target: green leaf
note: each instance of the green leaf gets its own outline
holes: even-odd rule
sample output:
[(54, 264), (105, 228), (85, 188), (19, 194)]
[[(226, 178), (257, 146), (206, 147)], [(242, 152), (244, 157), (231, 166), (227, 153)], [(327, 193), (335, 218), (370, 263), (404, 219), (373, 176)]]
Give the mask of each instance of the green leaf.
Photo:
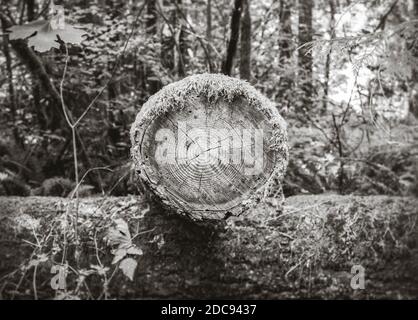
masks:
[(114, 256), (114, 258), (111, 263), (114, 264), (115, 264), (122, 260), (127, 254), (127, 249), (123, 248), (118, 248), (118, 249), (112, 252), (112, 253)]
[(127, 249), (127, 254), (136, 255), (142, 255), (143, 253), (143, 251), (139, 248), (133, 245), (131, 246)]
[(107, 233), (107, 238), (108, 240), (111, 245), (124, 245), (128, 247), (132, 244), (131, 235), (130, 233), (128, 224), (122, 219), (115, 219), (114, 222), (114, 226), (110, 227)]
[(120, 247), (115, 250), (112, 251), (113, 256), (114, 254), (114, 259), (112, 260), (112, 264), (115, 264), (122, 260), (127, 254), (134, 255), (142, 255), (143, 253), (143, 251), (139, 248), (134, 245), (126, 246), (121, 245)]
[(63, 14), (60, 13), (50, 19), (51, 20), (39, 20), (22, 25), (19, 25), (9, 28), (10, 33), (9, 36), (10, 40), (25, 39), (29, 37), (28, 46), (32, 47), (39, 52), (44, 52), (49, 50), (52, 48), (59, 48), (59, 39), (66, 43), (80, 44), (83, 39), (82, 36), (87, 33), (83, 31), (63, 22)]
[(19, 25), (13, 26), (7, 30), (11, 32), (9, 35), (9, 40), (25, 39), (33, 35), (37, 32), (43, 27), (44, 27), (46, 23), (47, 22), (42, 20), (38, 20), (23, 25)]
[(137, 265), (137, 261), (132, 258), (126, 258), (121, 262), (119, 266), (125, 276), (129, 278), (132, 282)]

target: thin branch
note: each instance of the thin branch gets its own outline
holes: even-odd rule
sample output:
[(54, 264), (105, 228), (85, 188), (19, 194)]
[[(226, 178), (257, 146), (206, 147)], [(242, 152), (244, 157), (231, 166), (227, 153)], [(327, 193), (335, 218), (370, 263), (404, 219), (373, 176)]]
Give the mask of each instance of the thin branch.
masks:
[(70, 128), (73, 128), (73, 123), (71, 122), (69, 114), (68, 114), (63, 95), (63, 89), (64, 83), (68, 68), (69, 55), (68, 48), (66, 43), (63, 43), (65, 50), (65, 61), (64, 68), (60, 83), (60, 100), (62, 109), (66, 120)]
[(374, 30), (374, 32), (378, 31), (380, 29), (384, 29), (386, 22), (386, 21), (388, 17), (392, 12), (395, 8), (399, 0), (395, 0), (389, 9), (381, 18), (379, 23)]

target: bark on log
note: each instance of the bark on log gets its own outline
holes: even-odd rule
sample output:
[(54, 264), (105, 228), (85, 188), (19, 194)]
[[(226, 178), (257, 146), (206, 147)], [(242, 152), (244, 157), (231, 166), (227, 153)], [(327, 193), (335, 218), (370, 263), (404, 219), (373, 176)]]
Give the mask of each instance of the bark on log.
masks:
[[(169, 214), (154, 206), (144, 211), (147, 205), (139, 197), (82, 199), (80, 206), (80, 230), (83, 246), (79, 263), (69, 262), (74, 268), (87, 270), (98, 263), (93, 236), (97, 234), (101, 263), (106, 267), (112, 267), (107, 272), (108, 279), (113, 271), (111, 251), (103, 246), (104, 220), (124, 218), (129, 224), (132, 236), (138, 234), (132, 242), (144, 251), (142, 256), (135, 256), (138, 264), (132, 283), (118, 269), (109, 285), (108, 298), (309, 298), (418, 298), (418, 248), (417, 199), (384, 196), (362, 197), (324, 195), (320, 196), (297, 196), (288, 198), (282, 214), (260, 205), (243, 217), (232, 217), (223, 222), (197, 224), (176, 214)], [(33, 267), (22, 276), (21, 264), (29, 262), (34, 247), (28, 243), (41, 242), (56, 221), (62, 221), (62, 216), (69, 203), (69, 199), (33, 197), (28, 198), (0, 197), (0, 298), (33, 298)], [(45, 250), (49, 253), (48, 260), (39, 264), (35, 280), (38, 298), (50, 298), (55, 295), (50, 286), (51, 272), (51, 251)], [(365, 290), (353, 290), (350, 284), (352, 279), (351, 268), (354, 264), (365, 267)], [(102, 290), (100, 277), (87, 276), (91, 297), (98, 298)], [(74, 287), (68, 279), (69, 295)], [(16, 283), (22, 283), (16, 293)], [(67, 278), (75, 278), (72, 272)], [(87, 297), (78, 292), (82, 299)]]
[(189, 77), (167, 86), (148, 100), (139, 113), (131, 129), (132, 155), (139, 175), (163, 201), (169, 207), (197, 219), (220, 219), (226, 216), (239, 214), (251, 204), (276, 191), (281, 189), (280, 181), (286, 169), (288, 154), (286, 124), (273, 104), (247, 83), (240, 80), (214, 74), (204, 74)]

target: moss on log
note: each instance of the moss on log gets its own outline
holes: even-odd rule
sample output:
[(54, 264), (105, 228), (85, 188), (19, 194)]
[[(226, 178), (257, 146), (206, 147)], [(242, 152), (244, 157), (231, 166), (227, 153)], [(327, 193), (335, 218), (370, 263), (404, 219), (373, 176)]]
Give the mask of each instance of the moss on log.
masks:
[[(210, 223), (195, 223), (176, 214), (169, 214), (157, 205), (150, 205), (137, 197), (113, 198), (87, 198), (81, 200), (79, 227), (81, 251), (77, 262), (73, 260), (73, 239), (70, 232), (68, 238), (68, 258), (71, 268), (67, 280), (68, 294), (82, 298), (265, 298), (418, 298), (418, 224), (417, 199), (384, 196), (358, 197), (326, 195), (320, 196), (297, 196), (287, 199), (282, 214), (261, 204), (244, 215)], [(61, 257), (59, 236), (52, 230), (62, 228), (64, 214), (69, 216), (68, 222), (74, 214), (68, 199), (32, 197), (26, 198), (0, 197), (0, 297), (4, 299), (17, 298), (34, 298), (35, 290), (37, 298), (53, 298), (55, 293), (50, 286), (51, 268)], [(111, 261), (115, 258), (105, 238), (109, 226), (107, 222), (122, 219), (128, 223), (134, 245), (142, 250), (144, 254), (131, 256), (138, 264), (131, 282)], [(353, 290), (350, 285), (352, 265), (362, 265), (365, 269), (365, 290)], [(100, 263), (109, 281), (106, 291), (103, 286), (103, 277), (88, 271), (96, 270)], [(87, 290), (74, 290), (78, 278), (84, 271)], [(49, 234), (51, 239), (45, 249), (36, 251), (36, 243), (42, 243)], [(34, 277), (34, 263), (30, 264), (37, 257), (39, 264)]]
[(165, 87), (147, 101), (141, 109), (131, 130), (132, 152), (134, 162), (139, 175), (168, 207), (196, 219), (221, 219), (229, 215), (238, 215), (251, 204), (275, 192), (280, 196), (282, 179), (286, 169), (288, 154), (286, 123), (278, 112), (276, 106), (254, 88), (246, 82), (218, 74), (202, 74), (188, 77)]

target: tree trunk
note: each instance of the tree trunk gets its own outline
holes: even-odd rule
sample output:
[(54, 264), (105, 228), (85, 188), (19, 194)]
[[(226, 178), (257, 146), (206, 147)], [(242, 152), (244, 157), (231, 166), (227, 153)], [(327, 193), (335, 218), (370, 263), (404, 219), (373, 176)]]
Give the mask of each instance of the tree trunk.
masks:
[(26, 0), (26, 4), (27, 16), (28, 21), (33, 21), (35, 19), (36, 11), (36, 0)]
[(186, 30), (185, 21), (182, 17), (187, 17), (187, 8), (183, 5), (182, 0), (177, 0), (177, 4), (176, 8), (178, 19), (178, 47), (179, 45), (178, 51), (177, 72), (179, 77), (181, 78), (185, 76), (185, 70), (187, 62), (187, 51), (188, 47)]
[[(68, 264), (79, 271), (92, 270), (91, 266), (99, 263), (110, 268), (107, 272), (108, 279), (116, 266), (112, 261), (111, 248), (104, 239), (111, 222), (121, 218), (129, 224), (134, 245), (142, 249), (144, 255), (131, 257), (139, 262), (131, 282), (120, 271), (116, 271), (108, 287), (108, 298), (129, 299), (175, 298), (208, 299), (236, 298), (247, 299), (312, 298), (389, 299), (418, 298), (416, 240), (418, 224), (411, 224), (417, 217), (417, 199), (379, 196), (369, 197), (347, 197), (332, 195), (298, 196), (287, 198), (284, 215), (278, 215), (268, 207), (260, 205), (244, 216), (230, 218), (215, 224), (195, 224), (177, 215), (171, 215), (140, 197), (98, 198), (80, 199), (80, 236), (83, 244), (78, 266), (70, 257), (74, 249), (72, 239), (68, 238)], [(51, 249), (64, 244), (55, 234), (60, 234), (67, 213), (69, 222), (74, 213), (67, 198), (23, 197), (0, 197), (0, 299), (20, 298), (33, 299), (35, 286), (39, 300), (54, 298), (55, 292), (51, 287), (53, 261)], [(366, 290), (354, 290), (350, 285), (353, 275), (350, 270), (355, 264), (365, 266)], [(86, 277), (86, 283), (94, 300), (101, 295), (103, 288), (102, 277), (91, 275)], [(48, 258), (38, 265), (36, 278), (33, 267), (26, 268), (34, 251)], [(71, 268), (67, 278), (67, 291), (73, 294), (78, 277)], [(78, 295), (82, 298), (88, 297), (83, 286)], [(43, 250), (30, 244), (38, 241), (44, 246)], [(61, 260), (59, 251), (54, 258), (55, 264)], [(48, 243), (43, 242), (51, 230)]]
[(9, 48), (9, 40), (7, 34), (7, 28), (4, 23), (2, 20), (3, 43), (3, 52), (6, 59), (6, 67), (8, 82), (9, 100), (10, 98), (9, 105), (11, 112), (11, 121), (14, 123), (16, 119), (16, 99), (15, 90), (14, 86), (13, 79), (12, 60)]
[[(409, 108), (410, 113), (416, 118), (418, 118), (418, 68), (415, 63), (415, 65), (412, 71), (412, 80), (413, 82), (412, 87), (412, 91)], [(417, 62), (418, 60), (418, 44), (416, 38), (417, 40), (418, 31), (417, 31), (415, 31), (415, 38), (411, 40), (410, 41), (415, 44), (413, 44), (411, 49), (413, 55)], [(418, 19), (418, 0), (414, 0), (413, 15), (413, 19)], [(416, 30), (418, 29), (418, 23), (416, 22), (415, 21), (415, 26)]]
[[(312, 69), (313, 65), (312, 54), (307, 46), (305, 46), (299, 49), (298, 60), (299, 70), (300, 74), (299, 78), (299, 82), (301, 90), (301, 95), (300, 100), (302, 104), (302, 109), (311, 109), (313, 104), (312, 99), (313, 94), (312, 75)], [(312, 1), (299, 0), (299, 22), (298, 43), (299, 47), (313, 41), (312, 16), (314, 2)]]
[(240, 42), (241, 46), (240, 51), (240, 78), (249, 81), (251, 80), (251, 25), (250, 4), (250, 0), (243, 0), (243, 14), (241, 24), (241, 35)]
[(209, 73), (213, 73), (212, 58), (212, 0), (207, 0), (206, 13), (206, 38), (207, 44), (206, 48), (207, 48), (206, 58), (206, 62), (208, 69)]
[(206, 13), (206, 40), (210, 43), (212, 40), (212, 2), (211, 0), (207, 0)]
[(146, 0), (147, 2), (146, 15), (146, 26), (147, 34), (151, 36), (155, 36), (157, 32), (157, 17), (156, 4), (156, 0)]
[(13, 136), (16, 143), (18, 145), (24, 149), (24, 144), (20, 136), (18, 126), (16, 126), (16, 113), (18, 105), (17, 104), (17, 98), (15, 93), (15, 89), (13, 80), (12, 59), (10, 51), (9, 40), (7, 34), (7, 29), (3, 21), (2, 23), (3, 41), (3, 51), (6, 61), (6, 66), (8, 85), (9, 101), (8, 105), (10, 109), (10, 120), (13, 125), (12, 132), (13, 130)]
[(232, 12), (232, 15), (230, 27), (230, 37), (227, 49), (226, 57), (223, 63), (222, 68), (222, 73), (226, 75), (231, 75), (233, 66), (234, 60), (236, 53), (239, 36), (240, 23), (242, 8), (243, 0), (234, 0), (234, 8)]
[[(48, 115), (47, 117), (48, 112), (45, 109), (45, 105), (44, 107), (41, 103), (42, 91), (42, 87), (40, 86), (38, 81), (33, 81), (32, 85), (33, 101), (34, 111), (37, 116), (38, 124), (41, 130), (47, 130), (51, 123), (48, 123)], [(36, 6), (36, 0), (26, 0), (26, 8), (27, 18), (28, 22), (35, 20), (36, 10), (35, 12)]]
[(292, 53), (293, 49), (292, 40), (291, 15), (291, 5), (289, 0), (280, 0), (280, 14), (279, 27), (280, 31), (279, 36), (279, 47), (280, 61), (284, 63), (291, 58)]
[[(159, 9), (164, 21), (164, 22), (161, 34), (161, 57), (162, 65), (172, 73), (176, 73), (181, 79), (185, 74), (185, 60), (187, 56), (187, 39), (185, 29), (185, 20), (187, 19), (187, 15), (183, 6), (181, 0), (167, 0), (163, 2), (164, 6)], [(165, 8), (165, 12), (161, 12), (164, 10)]]
[(165, 21), (163, 21), (161, 31), (161, 63), (170, 73), (174, 70), (176, 63), (175, 59), (176, 41), (176, 29), (177, 19), (176, 10), (174, 7), (174, 2), (179, 0), (165, 0), (161, 2), (163, 3), (162, 7), (159, 6), (160, 14), (164, 16)]
[[(152, 38), (156, 36), (157, 32), (157, 7), (156, 0), (147, 0), (146, 17), (146, 32), (148, 37)], [(152, 79), (147, 79), (148, 85), (148, 90), (150, 94), (154, 94), (161, 88), (161, 84), (159, 80), (155, 79), (155, 75), (153, 71), (151, 66), (148, 64), (146, 72), (148, 78), (154, 78)]]
[[(280, 0), (279, 42), (279, 62), (281, 70), (288, 72), (291, 61), (293, 51), (294, 47), (292, 39), (293, 35), (291, 25), (291, 5), (289, 0)], [(278, 91), (278, 96), (284, 101), (288, 104), (291, 102), (293, 82), (293, 77), (285, 74), (280, 74), (280, 81)], [(290, 107), (287, 104), (286, 108)]]
[[(325, 69), (325, 75), (323, 105), (323, 111), (324, 113), (327, 109), (328, 103), (329, 83), (330, 77), (331, 59), (332, 51), (332, 46), (331, 46), (326, 58)], [(332, 40), (335, 36), (335, 4), (334, 0), (329, 0), (330, 14), (330, 22), (329, 29), (330, 39)]]

